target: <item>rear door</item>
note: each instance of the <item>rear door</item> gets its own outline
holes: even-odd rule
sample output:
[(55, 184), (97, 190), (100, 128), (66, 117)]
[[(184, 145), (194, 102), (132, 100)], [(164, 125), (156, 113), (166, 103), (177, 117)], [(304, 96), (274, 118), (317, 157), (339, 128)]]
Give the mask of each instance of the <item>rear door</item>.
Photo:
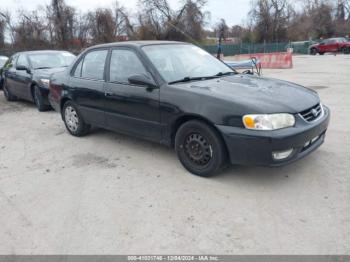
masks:
[(107, 73), (107, 81), (105, 87), (105, 100), (106, 120), (108, 128), (121, 132), (160, 142), (161, 136), (160, 117), (159, 104), (159, 88), (150, 88), (146, 86), (130, 84), (128, 78), (134, 75), (144, 75), (151, 79), (153, 77), (148, 71), (142, 58), (135, 49), (119, 47), (111, 50), (109, 67)]
[(73, 70), (70, 80), (71, 94), (74, 101), (76, 102), (83, 117), (87, 122), (98, 126), (102, 126), (105, 124), (104, 109), (104, 94), (105, 72), (106, 60), (108, 53), (108, 49), (96, 49), (88, 52), (77, 62)]

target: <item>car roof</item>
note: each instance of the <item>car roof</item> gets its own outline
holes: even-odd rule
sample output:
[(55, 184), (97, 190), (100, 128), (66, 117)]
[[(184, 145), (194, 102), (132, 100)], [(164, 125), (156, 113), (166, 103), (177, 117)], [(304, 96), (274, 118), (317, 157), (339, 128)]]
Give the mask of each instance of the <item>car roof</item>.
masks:
[(130, 46), (139, 47), (151, 45), (159, 45), (178, 44), (191, 44), (189, 43), (184, 42), (172, 41), (149, 40), (146, 40), (142, 41), (130, 41), (116, 42), (104, 44), (94, 45), (96, 46), (91, 46), (89, 49), (105, 47), (124, 46)]
[(26, 55), (35, 54), (44, 54), (53, 53), (66, 52), (70, 53), (69, 51), (63, 50), (36, 50), (34, 51), (24, 51), (16, 53), (18, 54), (28, 54)]

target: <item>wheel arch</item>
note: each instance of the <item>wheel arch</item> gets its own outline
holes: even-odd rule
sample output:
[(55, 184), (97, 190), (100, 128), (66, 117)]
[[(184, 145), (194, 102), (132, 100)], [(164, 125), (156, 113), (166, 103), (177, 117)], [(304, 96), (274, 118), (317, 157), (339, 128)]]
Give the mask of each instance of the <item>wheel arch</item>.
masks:
[(72, 99), (66, 96), (64, 98), (63, 96), (61, 100), (60, 101), (60, 108), (61, 114), (65, 103), (68, 101), (72, 101)]
[(68, 96), (65, 96), (61, 98), (59, 102), (59, 107), (60, 111), (59, 112), (61, 116), (62, 120), (63, 118), (63, 108), (66, 102), (70, 101), (74, 101), (73, 100), (72, 98)]
[(227, 147), (227, 145), (222, 134), (212, 121), (200, 115), (192, 114), (187, 114), (181, 116), (175, 120), (171, 126), (171, 138), (170, 136), (171, 142), (171, 147), (175, 147), (175, 138), (178, 131), (181, 126), (187, 122), (190, 121), (196, 120), (201, 121), (205, 123), (216, 131), (223, 143), (224, 144), (227, 155), (229, 156), (229, 151)]
[(37, 84), (34, 80), (30, 85), (30, 92), (32, 100), (34, 101), (34, 91), (36, 85), (37, 87)]

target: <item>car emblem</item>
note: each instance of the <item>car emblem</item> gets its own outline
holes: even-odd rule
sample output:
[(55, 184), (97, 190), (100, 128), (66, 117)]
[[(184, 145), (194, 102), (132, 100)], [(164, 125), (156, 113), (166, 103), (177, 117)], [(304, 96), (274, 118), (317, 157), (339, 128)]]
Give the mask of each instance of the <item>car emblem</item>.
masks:
[(311, 112), (315, 118), (316, 116), (317, 118), (318, 113), (316, 109), (312, 109)]

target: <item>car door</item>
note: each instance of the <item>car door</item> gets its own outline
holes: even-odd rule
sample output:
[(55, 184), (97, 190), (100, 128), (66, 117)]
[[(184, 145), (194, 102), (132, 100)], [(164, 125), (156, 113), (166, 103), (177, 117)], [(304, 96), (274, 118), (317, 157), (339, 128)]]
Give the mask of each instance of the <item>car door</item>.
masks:
[(82, 57), (79, 59), (74, 67), (73, 72), (70, 78), (71, 95), (74, 101), (78, 106), (80, 112), (88, 123), (99, 126), (103, 126), (105, 124), (104, 109), (104, 92), (105, 74), (106, 60), (108, 53), (108, 49), (96, 49), (88, 52)]
[(337, 52), (338, 50), (337, 40), (333, 39), (331, 39), (328, 44), (328, 51), (326, 52)]
[(105, 103), (106, 121), (108, 128), (121, 132), (160, 142), (161, 136), (159, 102), (159, 88), (151, 88), (145, 85), (140, 85), (130, 84), (128, 80), (129, 76), (142, 75), (153, 81), (153, 77), (147, 70), (141, 58), (136, 51), (130, 48), (125, 48), (119, 47), (111, 50), (109, 67), (107, 73), (107, 81), (105, 87)]
[[(13, 88), (17, 91), (13, 93), (23, 99), (32, 100), (31, 89), (32, 76), (30, 64), (28, 60), (28, 58), (26, 54), (20, 54), (18, 57), (16, 64), (16, 71), (15, 75), (13, 79)], [(28, 70), (18, 70), (20, 67), (25, 68)]]
[(4, 81), (6, 81), (7, 88), (9, 89), (12, 94), (17, 95), (17, 91), (15, 83), (16, 77), (16, 63), (18, 56), (17, 54), (16, 54), (12, 56), (5, 65), (4, 68)]

